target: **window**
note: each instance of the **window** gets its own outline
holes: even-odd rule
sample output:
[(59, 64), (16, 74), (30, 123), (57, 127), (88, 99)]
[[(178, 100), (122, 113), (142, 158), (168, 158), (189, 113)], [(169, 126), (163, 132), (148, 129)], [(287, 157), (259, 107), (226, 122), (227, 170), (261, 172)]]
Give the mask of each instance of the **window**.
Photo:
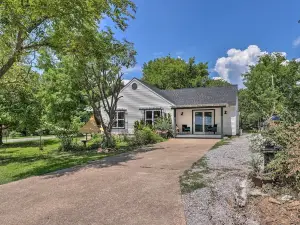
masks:
[(132, 84), (132, 89), (135, 90), (137, 89), (137, 84), (135, 83)]
[(161, 117), (161, 110), (145, 110), (145, 123), (151, 125), (153, 125), (156, 119), (160, 117)]
[(123, 111), (117, 111), (116, 113), (115, 120), (113, 124), (113, 128), (125, 128), (125, 112)]

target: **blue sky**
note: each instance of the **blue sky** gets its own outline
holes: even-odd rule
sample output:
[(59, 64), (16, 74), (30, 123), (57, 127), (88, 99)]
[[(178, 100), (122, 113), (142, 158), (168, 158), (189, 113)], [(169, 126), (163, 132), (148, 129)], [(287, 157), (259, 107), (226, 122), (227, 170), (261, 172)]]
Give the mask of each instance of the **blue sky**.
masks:
[(240, 74), (246, 71), (249, 64), (255, 64), (259, 56), (265, 52), (284, 52), (289, 59), (300, 58), (300, 24), (297, 23), (300, 18), (300, 1), (292, 0), (286, 1), (278, 0), (176, 0), (135, 0), (137, 7), (136, 19), (129, 22), (129, 26), (125, 33), (117, 33), (117, 37), (124, 37), (134, 43), (138, 54), (136, 67), (126, 70), (126, 79), (142, 76), (141, 70), (143, 63), (155, 58), (170, 54), (175, 57), (180, 57), (184, 59), (195, 56), (197, 61), (208, 62), (211, 76), (220, 76), (241, 86)]

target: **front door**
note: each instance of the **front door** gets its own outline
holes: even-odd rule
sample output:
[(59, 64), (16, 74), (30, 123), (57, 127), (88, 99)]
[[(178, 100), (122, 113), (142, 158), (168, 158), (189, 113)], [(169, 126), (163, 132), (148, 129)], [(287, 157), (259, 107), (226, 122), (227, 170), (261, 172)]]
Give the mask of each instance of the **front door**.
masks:
[(214, 121), (213, 120), (213, 111), (207, 110), (204, 110), (200, 111), (194, 111), (194, 119), (193, 130), (195, 134), (203, 134), (207, 131), (207, 127), (212, 126), (213, 126)]

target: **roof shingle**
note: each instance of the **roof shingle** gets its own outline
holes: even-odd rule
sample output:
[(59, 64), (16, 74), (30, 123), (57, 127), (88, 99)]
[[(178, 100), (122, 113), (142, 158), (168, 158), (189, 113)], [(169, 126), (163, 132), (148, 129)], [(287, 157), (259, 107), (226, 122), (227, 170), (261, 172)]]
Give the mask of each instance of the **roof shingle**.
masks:
[(155, 92), (171, 102), (177, 106), (182, 106), (205, 105), (210, 105), (223, 104), (234, 105), (236, 104), (238, 89), (237, 85), (226, 86), (220, 87), (209, 87), (189, 88), (169, 90), (162, 90), (150, 85), (143, 81), (139, 80), (142, 83)]

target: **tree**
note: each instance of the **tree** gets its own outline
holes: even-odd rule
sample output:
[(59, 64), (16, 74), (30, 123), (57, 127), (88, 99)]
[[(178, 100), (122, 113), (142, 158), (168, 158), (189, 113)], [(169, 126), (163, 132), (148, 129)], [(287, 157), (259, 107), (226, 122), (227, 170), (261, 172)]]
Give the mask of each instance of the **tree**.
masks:
[(78, 87), (75, 82), (72, 81), (73, 77), (68, 74), (68, 67), (64, 66), (69, 62), (66, 62), (67, 58), (64, 59), (54, 64), (49, 63), (48, 65), (41, 66), (42, 62), (46, 63), (49, 58), (47, 54), (45, 54), (41, 57), (40, 66), (45, 70), (41, 79), (41, 89), (39, 95), (41, 102), (43, 106), (43, 121), (45, 122), (45, 126), (56, 127), (62, 130), (69, 130), (72, 126), (74, 120), (80, 119), (85, 120), (86, 118), (85, 114), (89, 112), (86, 111), (87, 105), (88, 107), (87, 100), (83, 96), (82, 91)]
[(35, 72), (31, 71), (31, 68), (20, 64), (16, 66), (5, 75), (0, 81), (0, 145), (2, 142), (2, 128), (17, 129), (15, 130), (29, 132), (31, 133), (38, 129), (40, 125), (41, 114), (42, 110), (42, 106), (39, 99), (37, 94), (39, 91), (40, 86), (39, 81), (39, 75)]
[(192, 87), (204, 87), (208, 79), (209, 81), (208, 64), (206, 63), (195, 63), (195, 58), (190, 58), (187, 63), (183, 59), (177, 58), (173, 58), (170, 56), (154, 59), (143, 65), (143, 75), (142, 79), (148, 83), (153, 85), (161, 89), (174, 89)]
[(300, 78), (300, 63), (294, 60), (288, 61), (284, 55), (277, 53), (279, 54), (272, 54), (261, 56), (257, 64), (258, 65), (250, 66), (250, 71), (243, 75), (244, 77), (245, 90), (239, 92), (239, 96), (241, 113), (246, 120), (257, 123), (259, 121), (263, 121), (271, 117), (275, 113), (287, 116), (291, 114), (293, 119), (300, 120), (300, 114), (298, 113), (300, 109), (300, 87), (296, 85)]
[(123, 96), (120, 96), (120, 92), (123, 86), (122, 80), (124, 75), (121, 71), (122, 67), (129, 67), (135, 65), (135, 57), (136, 53), (133, 49), (133, 45), (128, 42), (121, 42), (116, 40), (111, 36), (106, 36), (106, 49), (105, 54), (96, 54), (87, 58), (85, 57), (75, 60), (76, 67), (74, 71), (70, 70), (70, 74), (77, 74), (76, 79), (73, 80), (85, 94), (88, 100), (89, 106), (92, 107), (95, 119), (97, 125), (103, 129), (105, 136), (104, 143), (105, 147), (113, 147), (113, 142), (111, 132), (115, 120), (115, 116), (117, 108), (117, 102)]
[(206, 84), (204, 85), (207, 87), (217, 87), (228, 86), (232, 85), (232, 84), (223, 79), (208, 79)]
[(56, 53), (63, 53), (70, 52), (74, 54), (93, 47), (93, 43), (96, 35), (101, 31), (99, 28), (99, 22), (106, 16), (112, 19), (120, 30), (126, 30), (128, 18), (132, 18), (136, 8), (134, 3), (129, 0), (74, 0), (70, 1), (58, 0), (2, 0), (0, 6), (0, 77), (1, 79), (13, 66), (17, 62), (23, 61), (25, 57), (32, 54), (43, 47), (52, 49)]

